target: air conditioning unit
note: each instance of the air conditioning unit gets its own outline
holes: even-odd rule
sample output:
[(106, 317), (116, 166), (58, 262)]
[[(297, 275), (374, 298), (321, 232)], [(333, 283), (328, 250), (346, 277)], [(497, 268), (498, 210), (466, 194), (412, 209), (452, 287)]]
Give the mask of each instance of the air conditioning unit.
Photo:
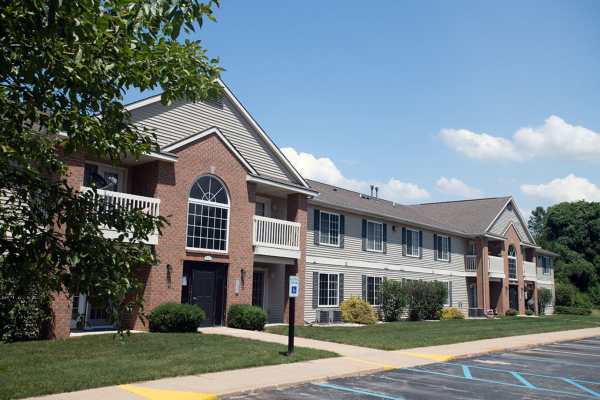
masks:
[(318, 310), (318, 323), (323, 324), (338, 323), (342, 322), (342, 314), (340, 310)]

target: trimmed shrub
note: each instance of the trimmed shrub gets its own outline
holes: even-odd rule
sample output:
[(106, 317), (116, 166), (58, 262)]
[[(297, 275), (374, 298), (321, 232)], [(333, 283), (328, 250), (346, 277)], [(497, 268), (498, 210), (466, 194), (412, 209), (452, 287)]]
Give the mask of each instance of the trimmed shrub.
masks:
[(388, 322), (398, 321), (406, 309), (407, 303), (407, 291), (400, 281), (386, 279), (382, 282), (381, 289), (381, 296), (382, 300), (381, 307), (381, 311), (383, 315), (383, 319)]
[(545, 313), (545, 309), (547, 305), (551, 304), (553, 296), (552, 294), (552, 290), (551, 290), (547, 288), (540, 288), (538, 291), (538, 303), (539, 307), (538, 307), (540, 315), (542, 315)]
[(205, 318), (205, 313), (199, 306), (190, 304), (166, 303), (160, 305), (151, 311), (148, 317), (150, 331), (155, 332), (195, 332), (200, 324)]
[(505, 316), (514, 317), (512, 316), (517, 316), (519, 314), (517, 310), (510, 308), (505, 312)]
[(345, 322), (356, 323), (369, 325), (373, 324), (377, 321), (377, 317), (372, 306), (366, 301), (357, 296), (352, 296), (341, 303), (341, 307), (342, 317)]
[(429, 282), (425, 281), (408, 281), (404, 283), (408, 294), (409, 320), (425, 320), (438, 319), (448, 295), (446, 286), (440, 282), (434, 281)]
[(267, 314), (262, 308), (246, 304), (238, 304), (230, 306), (229, 310), (227, 323), (229, 327), (240, 329), (262, 331), (267, 320)]
[(463, 313), (458, 309), (457, 308), (449, 307), (450, 308), (445, 308), (441, 311), (440, 318), (440, 319), (445, 320), (457, 320), (464, 319), (465, 317)]
[(556, 305), (559, 306), (567, 306), (569, 307), (575, 305), (575, 298), (577, 291), (576, 287), (569, 283), (557, 282), (555, 287)]
[(591, 308), (574, 307), (562, 306), (556, 306), (554, 311), (558, 314), (584, 315), (590, 315), (592, 311)]
[(577, 308), (582, 308), (591, 309), (592, 307), (592, 303), (589, 298), (587, 294), (579, 291), (578, 290), (575, 294), (574, 302), (573, 306)]

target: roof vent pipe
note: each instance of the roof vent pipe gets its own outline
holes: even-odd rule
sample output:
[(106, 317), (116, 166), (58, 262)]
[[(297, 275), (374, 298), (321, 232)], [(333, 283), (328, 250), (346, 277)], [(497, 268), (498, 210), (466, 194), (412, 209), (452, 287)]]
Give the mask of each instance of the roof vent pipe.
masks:
[(371, 197), (373, 197), (374, 187), (375, 186), (371, 184), (370, 187), (370, 193)]
[(379, 189), (376, 185), (375, 187), (375, 198), (378, 198), (378, 189)]

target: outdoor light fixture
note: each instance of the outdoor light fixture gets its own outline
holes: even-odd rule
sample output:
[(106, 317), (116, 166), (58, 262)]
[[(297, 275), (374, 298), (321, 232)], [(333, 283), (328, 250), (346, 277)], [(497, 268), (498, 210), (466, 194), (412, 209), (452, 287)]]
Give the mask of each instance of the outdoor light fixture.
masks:
[(243, 288), (245, 285), (245, 279), (246, 271), (243, 267), (241, 270), (241, 287)]
[(172, 268), (171, 264), (167, 264), (166, 266), (167, 276), (167, 287), (170, 288), (171, 288), (172, 284)]

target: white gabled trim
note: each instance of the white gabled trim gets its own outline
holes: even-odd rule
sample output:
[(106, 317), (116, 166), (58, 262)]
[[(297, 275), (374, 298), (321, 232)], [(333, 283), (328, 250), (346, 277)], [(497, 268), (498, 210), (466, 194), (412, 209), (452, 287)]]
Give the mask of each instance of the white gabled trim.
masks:
[(464, 277), (471, 276), (475, 276), (476, 272), (471, 272), (431, 268), (417, 267), (393, 264), (368, 262), (356, 260), (341, 259), (325, 257), (307, 256), (306, 261), (307, 266), (310, 264), (319, 264), (344, 267), (353, 267), (369, 269), (380, 269), (398, 271), (413, 272), (432, 275), (455, 276)]
[[(243, 116), (265, 141), (274, 153), (301, 183), (306, 188), (311, 188), (308, 184), (295, 168), (280, 150), (261, 127), (254, 119), (232, 92), (221, 79), (217, 79), (218, 82), (229, 99)], [(160, 94), (129, 104), (125, 106), (126, 110), (131, 111), (160, 101), (162, 95)]]
[(249, 172), (256, 174), (256, 170), (249, 164), (239, 152), (222, 133), (219, 129), (215, 127), (211, 127), (203, 131), (189, 136), (181, 140), (177, 141), (162, 148), (161, 150), (165, 152), (170, 152), (175, 151), (180, 148), (210, 135), (216, 135), (246, 168)]
[(304, 194), (308, 196), (314, 196), (318, 195), (318, 192), (312, 190), (300, 188), (289, 184), (281, 183), (272, 181), (267, 179), (252, 175), (247, 175), (246, 180), (249, 182), (253, 182), (284, 189), (294, 192)]
[(173, 162), (177, 162), (177, 156), (160, 153), (152, 151), (146, 154), (148, 155), (148, 156), (154, 159), (160, 160)]
[(136, 101), (127, 105), (124, 106), (125, 110), (130, 111), (143, 107), (147, 105), (155, 103), (160, 101), (161, 99), (162, 94), (157, 95), (153, 96), (147, 98)]
[[(486, 235), (489, 234), (489, 231), (496, 222), (501, 215), (505, 210), (509, 203), (513, 202), (513, 210), (516, 210), (515, 214), (516, 214), (518, 218), (521, 223), (525, 228), (526, 234), (533, 245), (537, 244), (534, 239), (531, 235), (524, 220), (514, 199), (511, 195), (507, 202), (503, 206), (491, 222), (484, 231)], [(519, 238), (522, 240), (524, 238)], [(506, 232), (506, 228), (505, 230), (504, 232)], [(518, 234), (518, 229), (517, 232)]]
[(274, 144), (274, 143), (262, 128), (254, 119), (241, 103), (220, 78), (218, 81), (223, 88), (225, 93), (238, 109), (246, 119), (258, 132), (275, 154), (302, 184), (305, 188), (311, 188), (300, 174), (280, 150), (278, 146)]
[(516, 227), (512, 221), (511, 221), (504, 230), (502, 234), (502, 236), (506, 237), (506, 235), (511, 226), (513, 227), (519, 238), (520, 242), (523, 242), (524, 239), (521, 236), (521, 235)]

